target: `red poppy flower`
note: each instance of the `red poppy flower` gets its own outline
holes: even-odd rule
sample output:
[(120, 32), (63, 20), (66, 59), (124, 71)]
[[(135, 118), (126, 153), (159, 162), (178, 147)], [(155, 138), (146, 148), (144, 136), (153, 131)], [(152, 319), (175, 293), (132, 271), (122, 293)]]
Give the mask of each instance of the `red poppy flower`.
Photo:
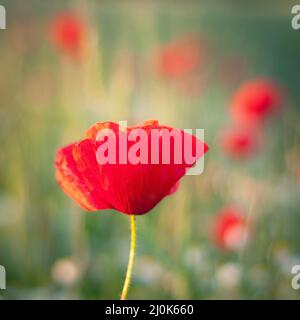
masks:
[[(56, 167), (56, 178), (64, 192), (74, 200), (83, 208), (89, 211), (105, 209), (114, 209), (127, 214), (144, 214), (150, 210), (167, 195), (175, 191), (178, 181), (194, 163), (189, 163), (184, 160), (178, 165), (174, 156), (175, 140), (170, 139), (170, 163), (163, 163), (160, 154), (163, 144), (163, 139), (173, 128), (159, 125), (157, 121), (148, 121), (142, 125), (120, 129), (118, 124), (110, 122), (96, 123), (87, 132), (86, 139), (77, 142), (58, 150), (55, 163)], [(137, 142), (127, 138), (133, 133), (134, 129), (142, 129), (146, 137), (146, 159), (141, 163), (134, 164), (127, 160)], [(102, 161), (99, 157), (99, 151), (108, 140), (108, 135), (104, 141), (98, 138), (108, 130), (116, 137), (115, 149), (117, 161), (114, 163)], [(192, 142), (193, 153), (197, 160), (208, 150), (208, 146), (195, 137), (186, 133), (182, 130), (178, 130), (182, 139), (189, 137)], [(153, 163), (152, 158), (153, 154), (151, 137), (152, 129), (160, 130), (164, 129), (161, 137), (159, 137), (158, 149), (154, 150), (154, 155), (160, 159), (157, 163)], [(120, 149), (121, 139), (127, 139), (127, 144), (125, 152), (125, 160)], [(142, 150), (136, 153), (142, 156)], [(128, 163), (121, 163), (121, 156), (124, 161)], [(183, 145), (182, 153), (185, 151)]]
[(235, 121), (242, 124), (249, 125), (256, 125), (260, 123), (269, 116), (277, 112), (282, 98), (282, 92), (280, 88), (273, 82), (269, 80), (263, 79), (259, 79), (247, 83), (241, 86), (235, 94), (232, 100), (231, 109), (231, 113)]
[(261, 137), (257, 129), (234, 127), (234, 128), (223, 130), (220, 137), (220, 144), (224, 152), (230, 157), (237, 159), (242, 159), (247, 158), (255, 154), (260, 149), (261, 143)]
[(232, 207), (228, 207), (221, 210), (218, 214), (215, 220), (214, 229), (214, 237), (216, 245), (222, 249), (229, 250), (236, 250), (244, 246), (248, 239), (249, 233), (249, 224), (246, 220), (244, 215), (238, 208)]
[(84, 42), (86, 35), (86, 29), (83, 20), (74, 14), (69, 12), (59, 14), (55, 17), (50, 26), (50, 36), (53, 43), (59, 50), (71, 56), (76, 57), (81, 54), (83, 47)]
[(202, 60), (202, 51), (199, 42), (195, 38), (191, 37), (188, 37), (180, 39), (171, 42), (161, 49), (158, 59), (158, 66), (160, 74), (166, 77), (175, 78), (180, 78), (191, 74), (198, 70), (201, 64)]

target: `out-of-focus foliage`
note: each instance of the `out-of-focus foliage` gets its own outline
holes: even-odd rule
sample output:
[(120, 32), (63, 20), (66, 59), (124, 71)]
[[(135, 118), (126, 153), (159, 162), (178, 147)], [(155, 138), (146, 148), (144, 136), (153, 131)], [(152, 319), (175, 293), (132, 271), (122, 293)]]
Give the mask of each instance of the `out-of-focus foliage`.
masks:
[[(1, 98), (0, 115), (0, 262), (7, 270), (7, 290), (0, 292), (2, 298), (81, 298), (118, 298), (125, 273), (129, 247), (129, 217), (114, 211), (85, 213), (61, 192), (54, 178), (54, 156), (58, 147), (82, 138), (82, 132), (94, 122), (127, 120), (130, 126), (148, 119), (158, 119), (160, 123), (182, 128), (203, 128), (210, 151), (205, 157), (205, 169), (202, 175), (185, 177), (176, 193), (162, 201), (150, 214), (138, 217), (138, 250), (133, 282), (129, 294), (132, 299), (156, 299), (275, 298), (292, 299), (299, 298), (299, 293), (291, 288), (291, 266), (300, 263), (300, 180), (299, 123), (300, 83), (298, 70), (300, 51), (300, 32), (291, 28), (291, 6), (284, 1), (254, 1), (246, 5), (238, 1), (174, 2), (128, 1), (122, 2), (9, 0), (2, 2), (7, 12), (7, 30), (0, 30), (0, 94)], [(242, 83), (261, 77), (272, 79), (285, 89), (281, 112), (264, 124), (261, 145), (249, 158), (233, 159), (221, 149), (220, 137), (231, 124), (229, 109), (232, 96)], [(213, 235), (216, 215), (224, 208), (237, 207), (251, 223), (249, 239), (236, 250), (219, 249)], [(76, 11), (84, 23), (83, 50), (81, 56), (68, 54), (56, 46), (49, 30), (57, 14)], [(185, 43), (194, 72), (187, 76), (185, 70), (158, 64), (162, 51), (175, 40), (197, 38), (201, 60), (194, 59), (194, 51)], [(167, 54), (167, 63), (176, 56)]]

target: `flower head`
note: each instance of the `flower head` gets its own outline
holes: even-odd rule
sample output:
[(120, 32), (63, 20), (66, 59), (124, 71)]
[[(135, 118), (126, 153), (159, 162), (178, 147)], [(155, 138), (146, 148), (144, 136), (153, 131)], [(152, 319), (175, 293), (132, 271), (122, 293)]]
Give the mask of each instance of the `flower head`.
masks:
[(180, 78), (192, 74), (196, 72), (200, 66), (202, 61), (202, 51), (198, 41), (194, 37), (188, 36), (190, 37), (181, 38), (173, 41), (165, 45), (161, 50), (158, 59), (158, 63), (159, 73), (164, 76), (170, 78)]
[(50, 26), (50, 37), (53, 43), (57, 49), (66, 54), (73, 57), (78, 57), (82, 53), (83, 45), (85, 40), (86, 34), (86, 30), (85, 25), (82, 19), (76, 15), (70, 12), (66, 12), (60, 14), (53, 19)]
[(257, 129), (253, 128), (248, 128), (235, 127), (225, 130), (223, 130), (220, 136), (220, 145), (226, 155), (232, 158), (237, 159), (244, 159), (253, 156), (260, 149), (261, 143), (261, 138), (260, 134)]
[(277, 112), (281, 102), (282, 98), (282, 92), (278, 85), (276, 85), (273, 81), (266, 79), (259, 79), (245, 83), (241, 86), (234, 95), (232, 100), (231, 107), (231, 113), (235, 121), (240, 124), (247, 125), (255, 125), (259, 124), (268, 117)]
[[(88, 130), (85, 139), (69, 145), (58, 150), (55, 161), (56, 169), (56, 178), (64, 192), (68, 195), (83, 208), (89, 211), (105, 209), (114, 209), (127, 214), (142, 214), (146, 213), (165, 197), (176, 190), (180, 178), (185, 175), (187, 169), (193, 166), (196, 160), (201, 157), (208, 150), (208, 146), (195, 137), (186, 133), (182, 130), (176, 129), (182, 139), (191, 138), (193, 151), (196, 159), (193, 163), (183, 160), (180, 164), (175, 161), (176, 156), (174, 152), (176, 145), (175, 140), (170, 139), (170, 152), (171, 156), (168, 163), (162, 162), (163, 141), (174, 128), (159, 125), (157, 121), (149, 121), (139, 126), (124, 128), (115, 123), (109, 122), (97, 123)], [(158, 139), (157, 149), (153, 148), (152, 133), (156, 129), (162, 134)], [(138, 142), (133, 138), (138, 130), (142, 130), (143, 134)], [(109, 141), (116, 142), (110, 146)], [(151, 160), (154, 154), (155, 163)]]
[(214, 237), (216, 245), (222, 249), (227, 250), (235, 250), (239, 249), (244, 246), (248, 239), (249, 231), (249, 225), (243, 213), (238, 208), (234, 207), (226, 207), (221, 210), (217, 215), (215, 220), (214, 229)]

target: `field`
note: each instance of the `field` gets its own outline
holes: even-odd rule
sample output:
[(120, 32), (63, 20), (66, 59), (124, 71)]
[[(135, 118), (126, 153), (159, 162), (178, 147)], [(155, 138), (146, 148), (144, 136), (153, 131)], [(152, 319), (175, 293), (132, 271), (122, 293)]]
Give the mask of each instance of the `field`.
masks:
[[(242, 5), (239, 1), (224, 1), (220, 4), (213, 1), (119, 1), (64, 1), (12, 0), (0, 2), (6, 8), (7, 28), (0, 31), (0, 94), (1, 98), (0, 115), (0, 264), (6, 268), (6, 290), (0, 290), (1, 299), (119, 299), (126, 271), (130, 242), (130, 225), (128, 216), (113, 210), (86, 212), (62, 192), (55, 178), (55, 155), (58, 148), (83, 138), (84, 132), (95, 122), (126, 120), (130, 126), (152, 119), (176, 128), (205, 129), (205, 141), (210, 148), (206, 155), (204, 172), (200, 175), (183, 177), (177, 191), (164, 199), (148, 214), (137, 216), (137, 252), (132, 281), (128, 295), (128, 299), (299, 299), (299, 292), (291, 287), (293, 265), (300, 265), (300, 133), (299, 124), (300, 82), (299, 78), (300, 32), (291, 27), (291, 4), (281, 1), (254, 1)], [(232, 110), (233, 98), (244, 84), (260, 81), (272, 82), (277, 108), (258, 128), (247, 131), (245, 144), (232, 142), (230, 134), (236, 115)], [(218, 219), (223, 213), (240, 217), (230, 234), (217, 228)], [(59, 38), (61, 23), (69, 19), (72, 31), (65, 38)], [(73, 34), (72, 28), (81, 30), (80, 36)]]

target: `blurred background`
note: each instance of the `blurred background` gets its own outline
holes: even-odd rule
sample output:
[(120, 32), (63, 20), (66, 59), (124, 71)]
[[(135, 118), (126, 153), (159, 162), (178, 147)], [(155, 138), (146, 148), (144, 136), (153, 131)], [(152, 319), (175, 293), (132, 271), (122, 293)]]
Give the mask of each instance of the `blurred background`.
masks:
[[(291, 28), (291, 9), (293, 1), (252, 1), (244, 4), (239, 1), (176, 1), (68, 1), (9, 0), (0, 2), (6, 8), (7, 30), (0, 30), (0, 94), (1, 98), (0, 115), (0, 262), (7, 270), (7, 289), (0, 291), (1, 299), (118, 299), (126, 271), (130, 240), (129, 217), (112, 210), (90, 213), (85, 212), (63, 193), (55, 181), (54, 156), (59, 147), (82, 138), (86, 129), (94, 122), (127, 120), (130, 126), (151, 119), (158, 119), (160, 123), (180, 128), (203, 128), (210, 150), (205, 157), (205, 170), (201, 176), (184, 176), (177, 192), (164, 200), (147, 215), (137, 217), (138, 231), (137, 257), (133, 279), (128, 298), (133, 299), (298, 299), (300, 291), (291, 288), (291, 268), (300, 262), (300, 131), (299, 126), (300, 82), (299, 78), (300, 32)], [(237, 95), (257, 94), (263, 94), (270, 111), (261, 124), (247, 131), (245, 123), (237, 126), (234, 101), (244, 100)], [(263, 84), (272, 82), (271, 89)]]

